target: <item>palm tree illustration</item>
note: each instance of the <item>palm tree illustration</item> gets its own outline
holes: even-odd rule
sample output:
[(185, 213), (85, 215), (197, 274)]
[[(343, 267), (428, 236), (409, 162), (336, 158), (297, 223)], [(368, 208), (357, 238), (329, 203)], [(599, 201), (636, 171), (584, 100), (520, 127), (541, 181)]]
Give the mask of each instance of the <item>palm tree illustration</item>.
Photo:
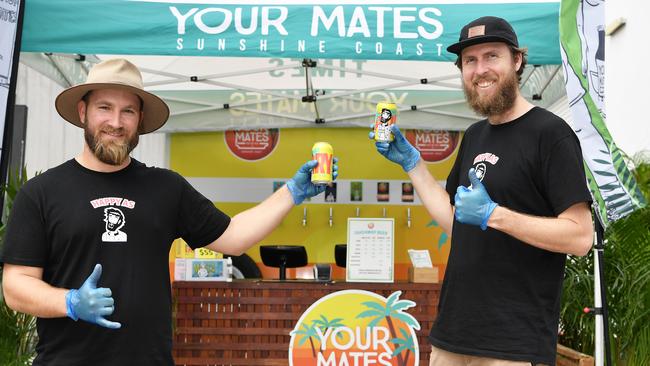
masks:
[[(397, 334), (393, 322), (393, 318), (400, 320), (409, 326), (418, 330), (421, 328), (417, 320), (409, 314), (403, 311), (415, 306), (415, 302), (408, 300), (398, 300), (402, 291), (396, 291), (388, 297), (385, 305), (381, 302), (370, 301), (361, 303), (370, 309), (358, 314), (356, 318), (376, 317), (367, 326), (374, 327), (380, 322), (385, 319), (393, 339), (397, 339)], [(392, 356), (396, 355), (399, 366), (407, 366), (400, 352), (398, 353), (394, 352)], [(398, 348), (396, 344), (396, 349)]]
[[(320, 328), (323, 335), (326, 333), (329, 328), (333, 328), (344, 327), (345, 325), (341, 322), (342, 318), (337, 318), (330, 320), (325, 316), (321, 314), (319, 319), (313, 321), (313, 325)], [(344, 334), (340, 333), (337, 333), (337, 338), (342, 338)]]
[(316, 359), (316, 348), (313, 341), (312, 337), (318, 337), (316, 330), (316, 326), (314, 322), (309, 326), (302, 322), (302, 329), (297, 330), (293, 330), (289, 335), (303, 335), (298, 342), (298, 346), (300, 346), (309, 340), (312, 352), (312, 356)]
[(404, 365), (408, 364), (408, 361), (412, 351), (414, 353), (416, 352), (414, 343), (413, 339), (409, 333), (405, 329), (401, 328), (400, 332), (403, 338), (394, 338), (390, 341), (398, 346), (394, 351), (392, 356), (394, 356), (406, 350), (406, 353), (404, 359)]
[[(329, 328), (333, 328), (344, 327), (345, 325), (339, 321), (344, 320), (341, 318), (337, 318), (330, 320), (325, 316), (321, 314), (319, 319), (313, 321), (312, 326), (320, 328), (322, 334), (325, 335)], [(336, 335), (337, 338), (343, 338), (343, 334), (339, 332)], [(318, 353), (321, 353), (321, 349), (323, 345), (318, 349)]]

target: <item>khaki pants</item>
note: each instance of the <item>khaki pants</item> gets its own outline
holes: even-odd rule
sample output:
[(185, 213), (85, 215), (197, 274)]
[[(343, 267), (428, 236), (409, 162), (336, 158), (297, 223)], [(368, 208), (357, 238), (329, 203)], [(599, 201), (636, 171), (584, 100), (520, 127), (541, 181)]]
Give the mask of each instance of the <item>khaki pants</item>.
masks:
[(482, 357), (458, 354), (446, 351), (432, 346), (432, 350), (430, 356), (430, 366), (532, 366), (531, 362), (517, 361), (504, 360)]

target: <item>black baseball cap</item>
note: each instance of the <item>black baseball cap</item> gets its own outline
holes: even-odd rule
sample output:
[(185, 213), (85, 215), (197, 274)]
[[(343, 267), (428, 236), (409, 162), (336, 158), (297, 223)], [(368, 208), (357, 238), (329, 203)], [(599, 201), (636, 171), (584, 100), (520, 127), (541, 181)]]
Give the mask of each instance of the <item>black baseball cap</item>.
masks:
[(507, 21), (501, 18), (492, 16), (484, 16), (469, 23), (462, 28), (458, 42), (451, 45), (446, 50), (459, 56), (462, 51), (466, 47), (478, 44), (490, 42), (503, 42), (515, 47), (519, 47), (517, 36), (512, 27)]

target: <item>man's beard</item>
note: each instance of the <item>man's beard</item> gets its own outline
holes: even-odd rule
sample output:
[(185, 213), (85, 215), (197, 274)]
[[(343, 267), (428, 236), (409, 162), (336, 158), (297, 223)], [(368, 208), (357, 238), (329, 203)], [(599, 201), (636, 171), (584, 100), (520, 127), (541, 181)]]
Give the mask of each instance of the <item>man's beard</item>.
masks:
[(469, 86), (463, 83), (463, 89), (469, 105), (477, 114), (488, 117), (502, 114), (512, 108), (517, 97), (518, 83), (518, 76), (514, 70), (505, 77), (501, 83), (497, 84), (498, 90), (490, 96), (485, 97), (481, 97), (477, 91), (477, 86), (473, 85), (482, 79), (495, 80), (491, 77), (477, 77), (472, 80), (472, 84)]
[(95, 156), (103, 163), (116, 166), (121, 164), (126, 160), (130, 153), (137, 145), (139, 141), (139, 134), (136, 132), (133, 137), (122, 140), (102, 140), (100, 136), (104, 132), (110, 133), (117, 132), (123, 132), (123, 128), (115, 129), (107, 126), (93, 131), (88, 127), (88, 123), (84, 123), (84, 136), (87, 144)]

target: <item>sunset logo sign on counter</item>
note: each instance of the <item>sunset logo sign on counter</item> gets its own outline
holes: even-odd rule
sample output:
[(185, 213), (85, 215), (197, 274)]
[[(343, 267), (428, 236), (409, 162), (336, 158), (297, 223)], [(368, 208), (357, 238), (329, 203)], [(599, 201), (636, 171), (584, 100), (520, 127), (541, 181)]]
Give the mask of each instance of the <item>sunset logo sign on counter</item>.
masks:
[(226, 144), (231, 153), (241, 159), (249, 161), (255, 161), (263, 159), (270, 155), (276, 146), (279, 140), (279, 129), (255, 129), (253, 130), (229, 130), (224, 133)]
[(415, 330), (419, 330), (420, 326), (416, 319), (404, 311), (415, 306), (415, 302), (408, 300), (400, 300), (401, 291), (396, 291), (386, 298), (371, 292), (360, 290), (344, 290), (327, 295), (310, 306), (300, 318), (291, 334), (289, 353), (289, 366), (358, 366), (377, 365), (412, 366), (419, 365), (419, 349)]
[(427, 162), (441, 162), (448, 158), (455, 151), (460, 139), (460, 133), (456, 131), (421, 130), (420, 130), (405, 130), (405, 136), (408, 141), (419, 150), (423, 159)]

